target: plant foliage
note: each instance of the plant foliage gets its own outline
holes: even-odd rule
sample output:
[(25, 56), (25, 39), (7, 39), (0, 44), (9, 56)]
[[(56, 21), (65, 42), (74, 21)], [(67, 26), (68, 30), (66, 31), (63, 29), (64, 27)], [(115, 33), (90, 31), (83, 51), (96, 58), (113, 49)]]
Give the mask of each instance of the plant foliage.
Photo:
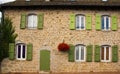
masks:
[(0, 24), (0, 63), (4, 58), (8, 57), (9, 45), (9, 43), (14, 43), (17, 36), (16, 32), (15, 34), (15, 28), (11, 25), (13, 24), (10, 18), (8, 17), (7, 16), (4, 20), (4, 22)]

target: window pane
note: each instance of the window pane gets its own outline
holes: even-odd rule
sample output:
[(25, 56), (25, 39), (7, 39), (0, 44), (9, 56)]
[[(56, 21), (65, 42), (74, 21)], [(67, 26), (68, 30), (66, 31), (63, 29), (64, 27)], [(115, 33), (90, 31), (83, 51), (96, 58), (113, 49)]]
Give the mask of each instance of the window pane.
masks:
[(79, 47), (76, 47), (76, 60), (79, 60)]
[(109, 29), (109, 17), (106, 17), (106, 29)]
[(18, 58), (21, 58), (21, 45), (18, 45)]
[(101, 50), (101, 60), (104, 60), (104, 47), (102, 47)]
[(84, 21), (85, 21), (85, 17), (82, 15), (77, 15), (76, 18), (76, 28), (79, 29), (84, 29), (85, 28), (85, 24)]
[(102, 29), (104, 29), (104, 18), (106, 17), (102, 16)]
[(109, 47), (106, 47), (106, 60), (109, 60)]
[(30, 15), (28, 17), (28, 28), (32, 28), (33, 26), (33, 17), (34, 16)]
[(37, 16), (35, 14), (33, 17), (33, 27), (36, 28), (37, 26)]
[(84, 60), (84, 47), (82, 45), (81, 50), (81, 60)]
[(2, 12), (0, 10), (0, 24), (2, 20)]
[(22, 54), (22, 58), (25, 58), (25, 45), (23, 45), (23, 47), (22, 51), (23, 49)]
[(81, 16), (81, 29), (84, 29), (84, 16)]
[(77, 29), (80, 28), (79, 24), (80, 20), (79, 22), (79, 16), (76, 16), (76, 27)]

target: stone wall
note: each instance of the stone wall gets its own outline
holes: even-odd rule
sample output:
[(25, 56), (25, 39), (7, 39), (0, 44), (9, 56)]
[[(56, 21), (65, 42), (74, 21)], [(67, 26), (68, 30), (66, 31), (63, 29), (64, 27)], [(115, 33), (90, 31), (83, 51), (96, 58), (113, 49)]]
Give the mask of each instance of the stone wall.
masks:
[[(120, 14), (119, 16), (120, 11), (118, 10), (115, 11), (111, 10), (83, 10), (81, 9), (77, 10), (67, 9), (69, 10), (65, 10), (55, 9), (57, 10), (52, 9), (46, 10), (48, 9), (41, 9), (37, 10), (6, 10), (5, 12), (5, 16), (9, 16), (11, 19), (12, 17), (13, 25), (15, 28), (16, 32), (18, 35), (16, 41), (19, 40), (27, 44), (28, 43), (33, 43), (33, 60), (31, 61), (19, 61), (17, 60), (11, 61), (6, 58), (2, 63), (2, 71), (3, 73), (10, 72), (40, 72), (39, 67), (40, 63), (39, 60), (40, 50), (45, 49), (47, 49), (51, 51), (51, 70), (49, 71), (54, 72), (99, 72), (116, 71), (120, 71), (120, 54), (119, 55), (119, 62), (115, 63), (107, 63), (85, 62), (81, 62), (83, 63), (77, 62), (68, 62), (68, 54), (66, 53), (59, 52), (57, 48), (58, 44), (62, 42), (63, 40), (64, 39), (67, 44), (74, 44), (74, 45), (78, 44), (82, 44), (89, 45), (89, 44), (96, 45), (96, 44), (101, 45), (105, 44), (112, 45), (118, 45), (119, 47), (120, 48)], [(96, 13), (105, 14), (114, 14), (118, 16), (118, 24), (119, 28), (118, 31), (106, 31), (108, 32), (102, 31), (96, 31), (95, 28), (95, 15)], [(38, 14), (40, 13), (44, 13), (44, 25), (43, 30), (33, 29), (23, 29), (25, 30), (20, 29), (20, 23), (21, 13), (34, 13)], [(71, 13), (80, 14), (88, 14), (88, 13), (92, 15), (92, 30), (89, 31), (85, 30), (79, 31), (81, 30), (69, 30), (70, 14), (73, 14)], [(119, 50), (119, 54), (120, 53), (120, 49)]]

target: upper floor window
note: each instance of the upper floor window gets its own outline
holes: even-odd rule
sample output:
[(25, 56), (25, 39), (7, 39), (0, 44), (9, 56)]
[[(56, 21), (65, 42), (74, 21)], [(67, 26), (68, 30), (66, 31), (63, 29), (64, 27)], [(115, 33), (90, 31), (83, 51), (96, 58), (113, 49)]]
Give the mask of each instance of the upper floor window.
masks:
[(102, 45), (104, 46), (101, 46), (101, 62), (110, 62), (111, 61), (110, 58), (111, 56), (110, 55), (111, 53), (110, 46), (106, 45)]
[(106, 30), (106, 31), (110, 30), (110, 17), (106, 15), (103, 15), (102, 18), (102, 30)]
[(0, 10), (0, 24), (2, 21), (2, 12)]
[(85, 62), (86, 58), (85, 60), (86, 56), (85, 58), (86, 53), (86, 49), (84, 45), (76, 45), (75, 50), (75, 61)]
[(76, 15), (76, 30), (85, 30), (85, 16), (83, 15)]
[(32, 14), (28, 15), (28, 26), (27, 24), (28, 28), (33, 29), (33, 28), (37, 28), (38, 18), (37, 20), (37, 15), (35, 14)]
[(17, 60), (26, 60), (26, 45), (22, 43), (20, 43), (16, 45), (16, 50), (17, 48), (16, 52), (16, 56)]

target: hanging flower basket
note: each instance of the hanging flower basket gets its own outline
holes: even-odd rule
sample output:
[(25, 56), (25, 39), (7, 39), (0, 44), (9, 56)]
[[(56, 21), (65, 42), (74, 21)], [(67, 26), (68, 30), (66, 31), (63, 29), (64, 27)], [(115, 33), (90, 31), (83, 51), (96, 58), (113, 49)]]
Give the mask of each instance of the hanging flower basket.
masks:
[(69, 45), (63, 42), (64, 43), (60, 43), (58, 46), (58, 50), (61, 51), (68, 51), (69, 49)]

